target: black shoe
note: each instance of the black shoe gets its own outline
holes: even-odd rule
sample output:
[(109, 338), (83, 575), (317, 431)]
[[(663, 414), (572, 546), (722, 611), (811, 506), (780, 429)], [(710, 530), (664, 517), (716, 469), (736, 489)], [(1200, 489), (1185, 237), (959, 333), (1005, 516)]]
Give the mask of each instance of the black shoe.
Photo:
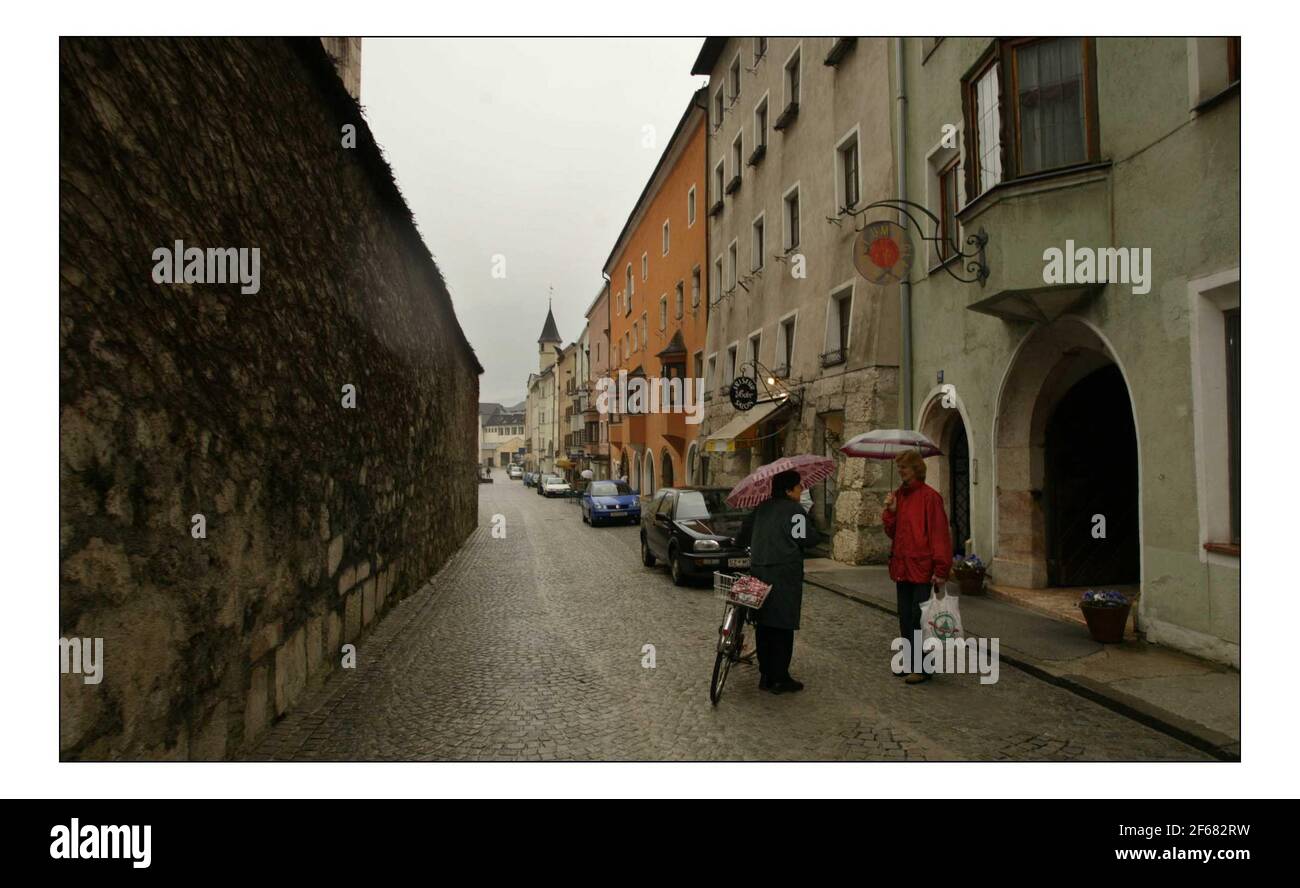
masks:
[(761, 675), (760, 678), (759, 688), (762, 690), (767, 690), (771, 688), (772, 684), (771, 680), (765, 675)]
[(777, 694), (798, 692), (802, 690), (804, 686), (802, 683), (792, 679), (784, 681), (776, 682), (771, 685), (767, 690)]

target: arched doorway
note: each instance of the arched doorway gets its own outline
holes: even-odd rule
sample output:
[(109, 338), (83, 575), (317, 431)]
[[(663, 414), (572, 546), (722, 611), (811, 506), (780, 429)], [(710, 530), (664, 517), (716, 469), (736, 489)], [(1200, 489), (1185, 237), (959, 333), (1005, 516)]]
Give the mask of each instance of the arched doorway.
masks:
[(972, 551), (988, 556), (976, 545), (972, 517), (972, 485), (971, 448), (964, 413), (955, 388), (946, 386), (935, 390), (920, 412), (919, 430), (938, 445), (943, 454), (927, 459), (927, 483), (940, 492), (949, 521), (954, 555), (966, 555), (966, 540), (972, 540)]
[(699, 457), (697, 444), (693, 442), (689, 447), (687, 452), (686, 467), (686, 481), (687, 485), (700, 485)]
[(652, 452), (648, 452), (644, 460), (644, 469), (645, 477), (641, 493), (647, 496), (653, 496), (656, 490), (655, 481), (655, 461)]
[(620, 456), (618, 470), (616, 477), (616, 479), (624, 479), (629, 478), (627, 454), (624, 450)]
[(640, 454), (634, 452), (632, 464), (632, 472), (629, 476), (629, 480), (632, 487), (635, 492), (640, 493), (644, 492), (641, 475), (641, 463)]
[(1045, 466), (1047, 575), (1049, 585), (1069, 586), (1134, 584), (1139, 581), (1137, 440), (1127, 390), (1118, 367), (1112, 364), (1095, 371), (1072, 386), (1060, 400), (1048, 420), (1045, 433)]
[(999, 584), (1040, 589), (1052, 585), (1123, 585), (1140, 582), (1139, 458), (1131, 398), (1125, 378), (1110, 348), (1087, 323), (1067, 317), (1036, 328), (1015, 353), (999, 394), (994, 437), (996, 451), (995, 514), (997, 546), (991, 573)]
[(662, 466), (660, 476), (660, 484), (665, 487), (670, 487), (674, 486), (674, 473), (673, 462), (669, 448), (664, 448), (662, 452)]

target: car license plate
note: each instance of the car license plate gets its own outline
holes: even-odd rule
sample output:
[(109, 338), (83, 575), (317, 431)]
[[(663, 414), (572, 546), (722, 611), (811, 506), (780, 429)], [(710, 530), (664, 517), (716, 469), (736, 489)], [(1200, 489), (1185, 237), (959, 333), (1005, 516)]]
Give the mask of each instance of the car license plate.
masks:
[(624, 517), (625, 513), (621, 511), (612, 511), (608, 513), (610, 517)]
[(728, 566), (734, 568), (748, 568), (750, 565), (750, 558), (732, 558), (728, 560)]

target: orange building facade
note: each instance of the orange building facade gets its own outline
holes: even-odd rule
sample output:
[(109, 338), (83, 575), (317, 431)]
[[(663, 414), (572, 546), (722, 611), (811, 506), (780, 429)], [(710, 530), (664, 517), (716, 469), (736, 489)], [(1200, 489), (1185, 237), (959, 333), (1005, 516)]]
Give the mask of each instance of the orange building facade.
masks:
[(610, 413), (609, 438), (611, 475), (626, 478), (634, 489), (646, 496), (665, 486), (679, 486), (698, 481), (697, 435), (701, 425), (691, 421), (703, 415), (702, 393), (703, 363), (708, 319), (706, 125), (706, 92), (700, 89), (689, 104), (607, 259), (604, 270), (609, 279), (609, 376), (617, 384), (622, 370), (633, 389), (656, 380), (676, 380), (667, 412), (660, 397), (648, 411)]

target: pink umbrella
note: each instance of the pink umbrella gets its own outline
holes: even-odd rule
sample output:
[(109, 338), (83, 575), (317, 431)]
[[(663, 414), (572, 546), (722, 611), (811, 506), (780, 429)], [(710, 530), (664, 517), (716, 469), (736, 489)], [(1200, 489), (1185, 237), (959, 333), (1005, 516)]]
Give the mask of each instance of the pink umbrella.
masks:
[(892, 459), (900, 453), (909, 450), (918, 451), (923, 458), (939, 455), (943, 452), (926, 436), (916, 431), (895, 429), (881, 429), (860, 434), (846, 442), (840, 449), (845, 455), (875, 459)]
[(727, 504), (735, 508), (752, 508), (771, 498), (771, 477), (787, 470), (797, 471), (804, 486), (812, 485), (833, 475), (835, 471), (835, 463), (832, 458), (805, 454), (782, 458), (761, 467), (753, 472), (732, 489), (726, 499)]

